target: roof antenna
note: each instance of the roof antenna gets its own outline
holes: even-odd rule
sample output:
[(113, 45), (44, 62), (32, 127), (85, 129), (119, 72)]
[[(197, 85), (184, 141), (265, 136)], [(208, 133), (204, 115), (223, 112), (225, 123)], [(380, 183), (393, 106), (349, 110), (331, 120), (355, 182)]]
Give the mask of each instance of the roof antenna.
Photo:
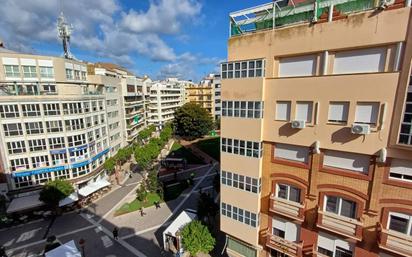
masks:
[(67, 59), (74, 59), (74, 56), (71, 54), (70, 49), (70, 37), (73, 31), (73, 27), (72, 25), (67, 23), (64, 16), (62, 9), (62, 1), (60, 1), (60, 9), (61, 11), (57, 21), (57, 29), (59, 38), (62, 40), (63, 47), (64, 53), (64, 57)]

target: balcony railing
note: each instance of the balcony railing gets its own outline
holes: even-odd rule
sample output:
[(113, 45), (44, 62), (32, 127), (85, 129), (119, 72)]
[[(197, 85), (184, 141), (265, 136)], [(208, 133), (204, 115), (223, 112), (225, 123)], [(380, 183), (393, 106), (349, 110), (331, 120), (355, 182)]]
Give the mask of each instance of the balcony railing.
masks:
[(278, 236), (269, 234), (267, 236), (266, 243), (267, 247), (268, 247), (282, 253), (286, 254), (287, 256), (298, 257), (302, 256), (302, 254), (303, 242), (301, 242), (297, 243), (286, 240)]
[(270, 198), (270, 211), (296, 220), (303, 221), (304, 219), (304, 210), (305, 206), (299, 203), (291, 202), (293, 201), (288, 201), (283, 199), (277, 198), (273, 195), (271, 195)]
[(381, 225), (380, 223), (378, 228), (380, 232), (379, 237), (379, 247), (385, 250), (390, 251), (399, 255), (404, 256), (409, 256), (412, 251), (412, 236), (411, 236), (393, 231), (388, 230), (383, 228), (382, 223)]
[(335, 233), (343, 235), (359, 241), (362, 240), (362, 235), (363, 223), (355, 219), (345, 217), (328, 212), (318, 211), (318, 227), (331, 231)]

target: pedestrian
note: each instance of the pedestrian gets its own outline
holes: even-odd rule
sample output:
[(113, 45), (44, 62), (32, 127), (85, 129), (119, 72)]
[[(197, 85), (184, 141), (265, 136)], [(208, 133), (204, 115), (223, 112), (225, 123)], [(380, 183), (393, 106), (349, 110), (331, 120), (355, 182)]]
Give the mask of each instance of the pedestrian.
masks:
[(156, 208), (157, 209), (161, 208), (160, 205), (159, 201), (155, 201), (154, 203)]
[(142, 217), (146, 214), (143, 209), (143, 207), (141, 207), (140, 210), (140, 214)]
[(118, 228), (116, 227), (114, 227), (113, 231), (112, 231), (114, 239), (117, 240), (118, 240)]

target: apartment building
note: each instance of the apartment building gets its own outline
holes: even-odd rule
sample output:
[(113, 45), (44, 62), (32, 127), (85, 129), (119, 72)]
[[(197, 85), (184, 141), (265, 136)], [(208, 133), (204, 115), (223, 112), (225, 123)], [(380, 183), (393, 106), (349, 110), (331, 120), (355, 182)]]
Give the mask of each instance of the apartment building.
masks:
[(67, 179), (75, 183), (80, 190), (105, 177), (102, 164), (110, 155), (109, 137), (107, 123), (106, 100), (104, 94), (104, 85), (99, 82), (91, 83), (88, 79), (86, 63), (55, 57), (15, 53), (10, 51), (0, 51), (0, 135), (2, 171), (8, 183), (8, 189), (16, 193), (30, 189), (35, 189), (50, 180), (59, 179)]
[(227, 234), (227, 252), (229, 256), (276, 256), (385, 257), (412, 256), (412, 88), (410, 79), (412, 53), (411, 14), (410, 1), (334, 1), (274, 2), (230, 13), (230, 38), (228, 42), (228, 62), (221, 65), (222, 85), (221, 89), (222, 107), (221, 132), (221, 230)]
[(215, 120), (220, 119), (221, 113), (221, 83), (220, 74), (210, 74), (209, 77), (210, 77), (213, 90), (212, 95), (212, 115)]
[(121, 144), (124, 146), (133, 143), (139, 133), (146, 125), (145, 108), (144, 103), (145, 101), (143, 93), (143, 79), (138, 77), (137, 77), (125, 69), (115, 64), (107, 63), (96, 63), (95, 73), (105, 76), (114, 76), (118, 81), (119, 86), (117, 95), (121, 95), (117, 99), (113, 99), (107, 102), (112, 104), (113, 110), (118, 110), (122, 116), (121, 124), (117, 124), (117, 123), (110, 127), (111, 129), (122, 128), (124, 134), (120, 134), (126, 142)]
[(150, 89), (150, 103), (148, 109), (148, 114), (149, 118), (148, 123), (153, 124), (157, 126), (161, 126), (167, 122), (171, 121), (174, 117), (174, 113), (176, 109), (184, 104), (185, 100), (185, 86), (186, 82), (182, 82), (175, 78), (170, 78), (164, 81), (153, 83)]

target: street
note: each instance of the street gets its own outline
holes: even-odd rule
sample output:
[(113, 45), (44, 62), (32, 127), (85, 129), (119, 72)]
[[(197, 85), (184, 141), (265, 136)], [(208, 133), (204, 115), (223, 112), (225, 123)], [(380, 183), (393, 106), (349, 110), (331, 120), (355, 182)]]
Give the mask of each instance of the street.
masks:
[[(215, 168), (209, 165), (200, 166), (196, 174), (195, 185), (182, 193), (177, 199), (161, 204), (161, 208), (157, 210), (154, 206), (145, 209), (146, 216), (141, 217), (139, 212), (130, 213), (115, 217), (113, 212), (124, 203), (134, 199), (137, 183), (143, 178), (137, 174), (127, 180), (124, 185), (115, 189), (79, 213), (73, 212), (59, 216), (54, 220), (41, 220), (6, 229), (0, 231), (0, 244), (5, 246), (9, 257), (14, 256), (19, 257), (40, 256), (45, 246), (45, 239), (51, 235), (55, 235), (61, 243), (65, 243), (73, 239), (80, 250), (78, 240), (85, 239), (85, 256), (89, 257), (116, 256), (172, 256), (162, 250), (161, 243), (162, 232), (174, 217), (184, 209), (197, 209), (198, 191), (200, 187), (204, 193), (207, 189), (212, 191), (213, 179), (216, 173)], [(115, 226), (119, 228), (119, 240), (113, 240), (112, 231)]]

